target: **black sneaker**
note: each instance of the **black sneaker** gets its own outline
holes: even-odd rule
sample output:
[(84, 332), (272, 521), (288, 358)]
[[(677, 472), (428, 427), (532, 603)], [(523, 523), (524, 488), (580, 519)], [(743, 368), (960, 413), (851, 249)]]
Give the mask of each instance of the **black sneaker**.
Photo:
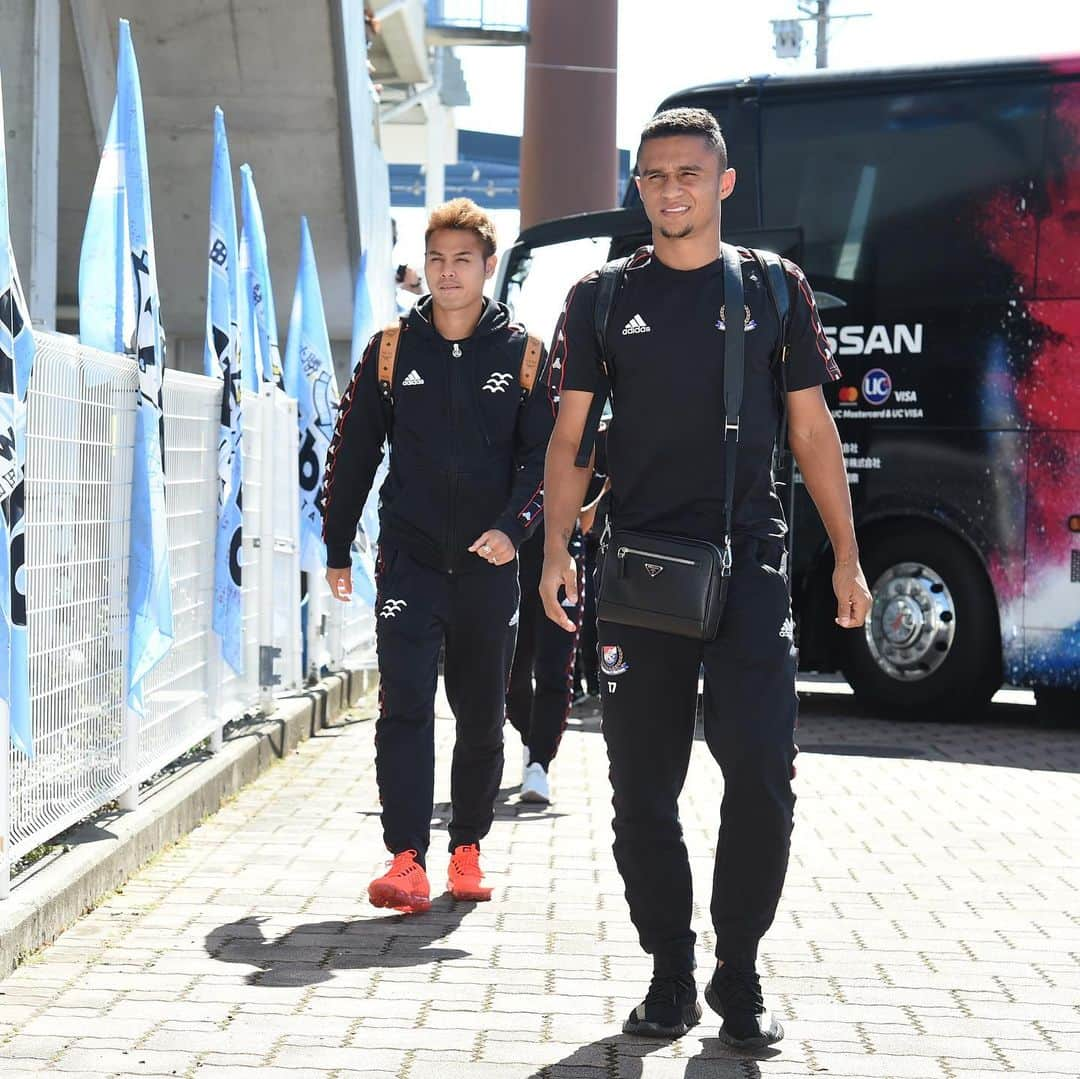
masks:
[(653, 976), (648, 992), (643, 1002), (633, 1009), (623, 1025), (623, 1033), (654, 1038), (679, 1038), (699, 1022), (702, 1016), (702, 1009), (697, 1000), (697, 987), (692, 973), (679, 976)]
[(717, 969), (705, 991), (705, 998), (710, 1008), (722, 1017), (723, 1021), (719, 1034), (720, 1040), (731, 1046), (744, 1049), (760, 1048), (780, 1041), (784, 1035), (783, 1027), (764, 1007), (760, 980), (754, 968), (737, 968), (724, 964)]

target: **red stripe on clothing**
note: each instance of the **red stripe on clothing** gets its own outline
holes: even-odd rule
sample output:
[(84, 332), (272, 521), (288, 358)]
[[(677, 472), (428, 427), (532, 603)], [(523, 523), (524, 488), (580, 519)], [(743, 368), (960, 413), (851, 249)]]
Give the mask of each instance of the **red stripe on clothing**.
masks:
[[(560, 373), (557, 394), (560, 398), (563, 391), (563, 385), (568, 364), (569, 350), (568, 339), (565, 330), (570, 309), (581, 280), (572, 287), (556, 326), (551, 361), (553, 366), (556, 361), (560, 362)], [(554, 385), (554, 380), (549, 377), (549, 399), (553, 411), (553, 415), (557, 414), (557, 404), (555, 400)]]
[(815, 335), (815, 344), (824, 364), (829, 370), (831, 375), (834, 362), (816, 307), (816, 302), (807, 280), (804, 275), (800, 273), (796, 277), (799, 288), (811, 311), (811, 318)]
[[(517, 513), (517, 518), (521, 519), (523, 515), (536, 500), (543, 490), (543, 480), (542, 480), (527, 501)], [(534, 517), (542, 513), (542, 501), (539, 505)], [(526, 525), (531, 522), (523, 521)]]
[(323, 540), (326, 541), (326, 522), (333, 489), (334, 472), (345, 423), (354, 403), (361, 376), (367, 362), (375, 348), (376, 342), (381, 336), (381, 331), (372, 336), (347, 388), (339, 403), (339, 409), (333, 437), (327, 451), (327, 462), (324, 476), (323, 491)]
[(566, 670), (567, 692), (562, 721), (552, 754), (552, 760), (556, 756), (566, 729), (573, 700), (576, 661), (579, 645), (585, 598), (584, 591), (586, 586), (585, 575), (585, 543), (583, 534), (579, 553), (575, 560), (577, 564), (577, 602), (574, 621), (576, 627), (572, 635), (573, 641)]

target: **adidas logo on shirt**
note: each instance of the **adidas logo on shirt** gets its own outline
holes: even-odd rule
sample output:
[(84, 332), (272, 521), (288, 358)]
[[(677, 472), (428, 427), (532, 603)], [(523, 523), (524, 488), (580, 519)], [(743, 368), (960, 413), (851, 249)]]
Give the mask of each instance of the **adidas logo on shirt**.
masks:
[(420, 386), (425, 385), (425, 381), (421, 376), (414, 368), (406, 377), (403, 381), (402, 385), (406, 387), (413, 386)]
[(628, 322), (621, 333), (625, 336), (635, 334), (651, 332), (651, 328), (642, 318), (639, 314), (635, 314)]

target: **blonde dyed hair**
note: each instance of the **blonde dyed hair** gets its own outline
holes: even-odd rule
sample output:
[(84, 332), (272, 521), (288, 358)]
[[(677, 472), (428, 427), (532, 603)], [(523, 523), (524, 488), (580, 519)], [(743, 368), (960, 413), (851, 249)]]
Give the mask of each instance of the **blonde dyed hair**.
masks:
[(425, 246), (429, 243), (431, 235), (436, 231), (446, 229), (470, 231), (480, 239), (485, 259), (492, 257), (496, 251), (497, 241), (495, 225), (491, 218), (483, 209), (469, 198), (458, 198), (445, 203), (435, 209), (429, 218), (425, 235)]

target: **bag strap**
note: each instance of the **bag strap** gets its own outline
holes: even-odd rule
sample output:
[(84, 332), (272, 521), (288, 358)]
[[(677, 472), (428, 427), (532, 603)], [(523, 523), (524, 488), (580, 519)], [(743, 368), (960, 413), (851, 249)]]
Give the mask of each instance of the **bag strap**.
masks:
[(779, 325), (777, 359), (774, 368), (777, 387), (779, 420), (773, 459), (774, 472), (780, 471), (787, 457), (787, 365), (790, 342), (790, 295), (787, 276), (781, 257), (773, 251), (751, 250), (762, 269), (766, 288), (775, 309)]
[(733, 513), (737, 448), (739, 437), (740, 413), (743, 393), (745, 356), (744, 293), (740, 255), (736, 248), (728, 244), (722, 244), (722, 256), (724, 267), (724, 298), (725, 320), (724, 363), (724, 433), (725, 455), (724, 516), (724, 543), (722, 573), (725, 577), (731, 575), (732, 557)]
[(599, 271), (593, 315), (594, 331), (602, 371), (596, 385), (575, 462), (576, 467), (584, 468), (588, 467), (605, 404), (612, 392), (612, 358), (608, 346), (608, 332), (614, 306), (625, 276), (626, 268), (630, 260), (629, 256), (608, 262)]
[(399, 349), (402, 326), (400, 320), (382, 329), (378, 357), (377, 377), (388, 440), (391, 436), (394, 404), (393, 389), (394, 372)]
[(528, 334), (526, 339), (521, 366), (519, 372), (519, 384), (522, 391), (521, 398), (523, 402), (532, 392), (538, 370), (543, 348), (543, 343), (540, 338)]

